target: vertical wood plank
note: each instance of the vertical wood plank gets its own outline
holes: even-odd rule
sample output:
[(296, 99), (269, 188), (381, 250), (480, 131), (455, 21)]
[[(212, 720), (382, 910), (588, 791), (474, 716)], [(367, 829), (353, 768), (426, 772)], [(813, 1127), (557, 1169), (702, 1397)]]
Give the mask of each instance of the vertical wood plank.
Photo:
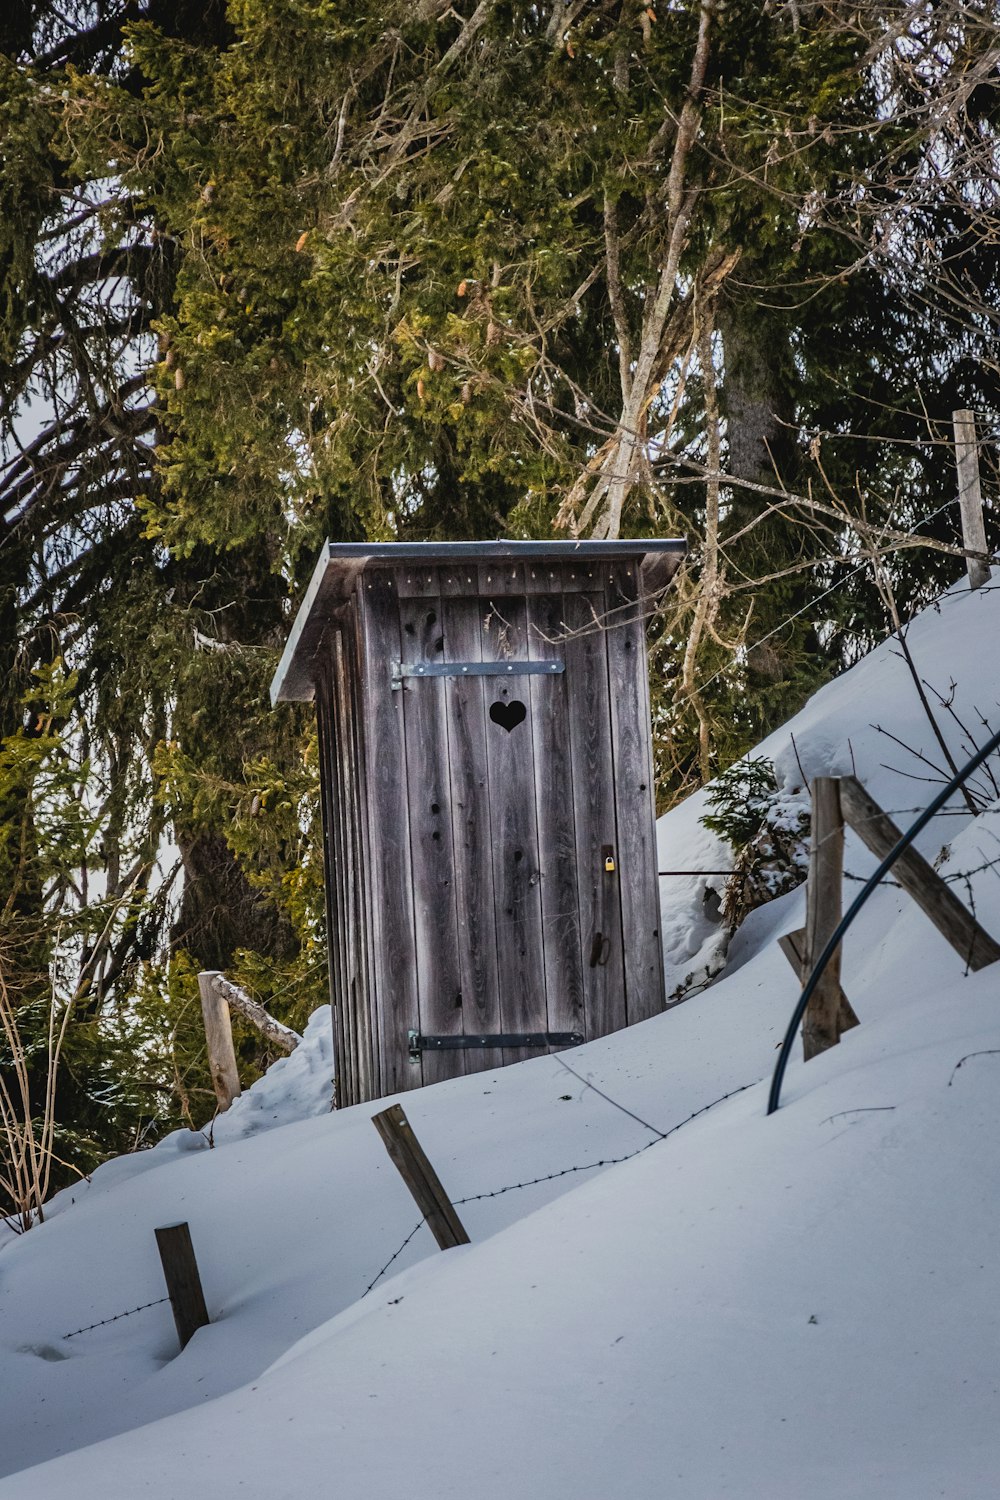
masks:
[(366, 1050), (367, 1018), (363, 1004), (359, 1005), (356, 981), (357, 939), (353, 917), (354, 855), (350, 812), (353, 789), (352, 740), (342, 630), (339, 625), (332, 634), (330, 661), (332, 702), (334, 706), (334, 732), (331, 748), (335, 761), (336, 793), (336, 889), (343, 956), (340, 1002), (343, 1014), (342, 1028), (345, 1041), (345, 1079), (353, 1102), (365, 1099), (363, 1056)]
[[(544, 968), (530, 695), (524, 677), (497, 677), (486, 678), (488, 775), (502, 1028), (503, 1032), (527, 1032), (545, 1029)], [(482, 654), (484, 661), (524, 660), (528, 655), (525, 597), (485, 594), (482, 598)], [(525, 718), (509, 730), (490, 716), (494, 704), (506, 707), (523, 704)], [(533, 1055), (531, 1049), (505, 1049), (504, 1062), (514, 1062)], [(480, 586), (489, 579), (491, 569), (481, 568)]]
[(242, 1094), (232, 1035), (230, 1014), (227, 1002), (214, 988), (212, 983), (218, 971), (203, 971), (198, 976), (199, 989), (206, 1039), (209, 1067), (220, 1113), (228, 1109), (235, 1098)]
[(334, 750), (335, 733), (332, 671), (327, 658), (317, 676), (316, 695), (321, 772), (320, 781), (324, 855), (325, 901), (329, 984), (334, 1040), (335, 1087), (338, 1102), (345, 1106), (359, 1101), (350, 1064), (343, 998), (346, 986), (343, 904), (339, 888), (339, 864), (337, 848), (341, 786)]
[(966, 558), (969, 581), (973, 591), (981, 587), (991, 578), (985, 533), (975, 416), (972, 411), (963, 409), (953, 412), (953, 423), (956, 451), (963, 544), (966, 549), (981, 555)]
[(629, 1025), (665, 1009), (663, 961), (660, 928), (655, 831), (655, 812), (645, 622), (639, 600), (638, 564), (634, 562), (609, 567), (608, 602), (610, 613), (607, 637), (619, 847), (618, 854), (625, 961), (626, 1012)]
[(623, 938), (619, 875), (605, 872), (603, 850), (610, 846), (620, 868), (620, 856), (611, 737), (611, 712), (605, 627), (606, 600), (604, 593), (567, 593), (562, 600), (568, 635), (563, 648), (566, 670), (574, 808), (584, 992), (585, 1035), (590, 1038), (608, 1034), (626, 1024)]
[[(813, 965), (807, 961), (808, 957), (806, 946), (806, 929), (802, 928), (778, 938), (778, 945), (790, 964), (801, 984), (806, 984)], [(859, 1024), (859, 1020), (841, 986), (839, 998), (838, 1025), (841, 1034)]]
[(566, 571), (565, 565), (560, 561), (547, 558), (528, 560), (524, 565), (524, 586), (526, 595), (554, 595), (562, 592)]
[(357, 668), (352, 649), (353, 635), (350, 621), (340, 623), (336, 638), (335, 667), (339, 733), (336, 749), (341, 785), (343, 837), (343, 865), (340, 874), (345, 910), (346, 964), (346, 1003), (352, 1044), (356, 1099), (367, 1100), (377, 1095), (374, 1073), (374, 1018), (366, 975), (366, 941), (363, 893), (367, 875), (364, 846), (360, 825), (360, 790), (363, 776), (358, 756), (359, 741), (356, 722)]
[(478, 563), (479, 593), (482, 598), (508, 599), (512, 596), (523, 597), (525, 593), (525, 568), (523, 563), (509, 559), (496, 558), (493, 562)]
[[(538, 835), (547, 1026), (550, 1031), (585, 1033), (584, 984), (577, 863), (574, 783), (570, 731), (569, 697), (575, 686), (565, 673), (549, 677), (539, 676), (527, 678), (530, 697)], [(562, 660), (565, 631), (563, 596), (559, 594), (531, 594), (526, 602), (529, 654), (533, 660)]]
[(373, 568), (362, 576), (359, 593), (364, 656), (363, 669), (366, 743), (369, 747), (369, 843), (372, 856), (372, 902), (383, 1086), (388, 1093), (418, 1086), (421, 1071), (409, 1061), (407, 1030), (419, 1028), (410, 862), (402, 693), (391, 691), (390, 664), (399, 660), (401, 650), (397, 592), (389, 572)]
[(378, 1132), (389, 1155), (425, 1218), (440, 1249), (445, 1249), (470, 1243), (469, 1237), (437, 1174), (422, 1148), (401, 1106), (396, 1104), (372, 1117), (372, 1122)]
[(400, 599), (435, 597), (439, 593), (438, 568), (431, 562), (411, 561), (398, 565), (393, 574), (394, 582)]
[(380, 1097), (382, 1092), (377, 995), (373, 966), (374, 944), (371, 907), (371, 860), (368, 819), (368, 757), (364, 734), (364, 710), (362, 698), (358, 610), (354, 600), (344, 624), (343, 637), (354, 760), (354, 778), (349, 803), (354, 833), (354, 910), (352, 919), (356, 928), (357, 961), (355, 1009), (363, 1007), (367, 1024), (367, 1051), (359, 1093), (364, 1100)]
[[(837, 777), (816, 777), (811, 786), (812, 810), (803, 970), (807, 976), (840, 922), (842, 910), (844, 828)], [(839, 946), (826, 966), (807, 1006), (802, 1025), (804, 1056), (806, 1061), (840, 1042), (841, 989), (840, 980), (841, 952)]]
[[(455, 1035), (463, 1032), (463, 992), (457, 927), (445, 678), (405, 679), (400, 696), (403, 700), (407, 798), (410, 838), (419, 1021), (419, 1029), (427, 1034)], [(403, 662), (442, 662), (446, 652), (441, 600), (436, 593), (399, 600)], [(465, 1055), (462, 1050), (426, 1051), (420, 1060), (424, 1084), (465, 1073)]]
[[(487, 752), (486, 692), (491, 679), (451, 677), (444, 679), (448, 716), (450, 784), (455, 871), (455, 883), (464, 1025), (466, 1033), (495, 1034), (501, 1031), (501, 1023)], [(441, 582), (445, 641), (449, 661), (479, 661), (482, 656), (481, 606), (474, 580), (470, 597), (467, 569), (443, 570)], [(465, 1054), (465, 1071), (470, 1072), (496, 1068), (505, 1060), (500, 1049), (475, 1048)], [(452, 589), (465, 596), (450, 597)]]
[(180, 1223), (159, 1227), (154, 1231), (181, 1349), (183, 1350), (198, 1329), (210, 1323), (188, 1223)]

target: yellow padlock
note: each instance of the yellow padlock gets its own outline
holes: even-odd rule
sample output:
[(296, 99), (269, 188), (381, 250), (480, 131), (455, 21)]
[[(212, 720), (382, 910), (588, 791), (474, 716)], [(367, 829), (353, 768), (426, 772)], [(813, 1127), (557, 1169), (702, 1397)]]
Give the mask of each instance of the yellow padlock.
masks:
[(614, 873), (616, 869), (616, 865), (613, 850), (609, 847), (605, 847), (604, 851), (604, 869), (606, 873)]

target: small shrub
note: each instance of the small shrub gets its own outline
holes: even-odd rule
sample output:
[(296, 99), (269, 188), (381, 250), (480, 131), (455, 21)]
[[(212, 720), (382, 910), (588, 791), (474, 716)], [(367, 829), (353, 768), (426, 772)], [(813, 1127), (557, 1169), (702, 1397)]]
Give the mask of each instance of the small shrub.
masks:
[(722, 916), (733, 931), (750, 911), (797, 887), (807, 876), (810, 815), (802, 786), (786, 792), (779, 788), (772, 763), (762, 756), (740, 760), (723, 772), (708, 789), (707, 798), (710, 809), (702, 818), (703, 825), (727, 841), (736, 855), (735, 869), (727, 881), (722, 903)]

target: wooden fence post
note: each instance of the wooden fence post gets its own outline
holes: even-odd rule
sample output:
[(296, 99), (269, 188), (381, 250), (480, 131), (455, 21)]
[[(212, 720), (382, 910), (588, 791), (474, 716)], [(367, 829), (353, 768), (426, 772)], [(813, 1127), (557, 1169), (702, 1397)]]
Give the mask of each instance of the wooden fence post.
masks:
[(227, 1110), (235, 1098), (242, 1094), (232, 1035), (230, 1014), (226, 1000), (215, 988), (214, 981), (218, 976), (217, 970), (200, 972), (198, 978), (210, 1070), (220, 1112)]
[(978, 589), (991, 578), (991, 570), (987, 561), (988, 553), (985, 532), (974, 412), (965, 409), (953, 412), (953, 418), (963, 538), (963, 545), (968, 550), (982, 555), (967, 558), (967, 570), (972, 590)]
[[(800, 982), (803, 986), (811, 973), (812, 964), (807, 962), (806, 941), (806, 929), (802, 928), (778, 938), (778, 944)], [(841, 1034), (859, 1024), (859, 1019), (841, 986), (839, 1001), (839, 1030)]]
[(456, 1211), (414, 1133), (401, 1107), (397, 1104), (372, 1117), (372, 1123), (378, 1131), (390, 1156), (424, 1216), (439, 1247), (445, 1249), (470, 1242), (469, 1237)]
[(182, 1351), (197, 1329), (210, 1324), (188, 1222), (155, 1228), (155, 1234), (180, 1344)]
[[(1000, 945), (985, 931), (932, 866), (911, 846), (896, 861), (894, 877), (974, 972), (1000, 960)], [(901, 831), (854, 777), (846, 777), (841, 780), (840, 792), (843, 814), (851, 828), (880, 862), (893, 849), (902, 836)]]
[[(842, 894), (844, 837), (838, 778), (816, 777), (811, 786), (812, 811), (810, 849), (807, 888), (807, 910), (803, 970), (808, 974), (840, 921), (842, 913)], [(839, 947), (827, 965), (805, 1012), (802, 1029), (804, 1056), (806, 1060), (839, 1043), (842, 1029), (840, 970), (841, 952)]]
[(219, 972), (212, 972), (207, 975), (214, 993), (222, 997), (230, 1014), (234, 1008), (247, 1020), (256, 1027), (271, 1045), (288, 1055), (303, 1041), (301, 1036), (291, 1028), (276, 1020), (261, 1003), (255, 1000), (244, 990)]

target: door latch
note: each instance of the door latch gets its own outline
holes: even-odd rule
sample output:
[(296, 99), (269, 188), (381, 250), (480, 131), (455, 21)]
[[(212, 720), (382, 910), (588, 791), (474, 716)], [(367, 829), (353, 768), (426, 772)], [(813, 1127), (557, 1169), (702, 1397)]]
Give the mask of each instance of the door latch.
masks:
[(611, 948), (611, 939), (600, 932), (595, 932), (593, 936), (589, 961), (589, 967), (594, 968), (608, 964)]

